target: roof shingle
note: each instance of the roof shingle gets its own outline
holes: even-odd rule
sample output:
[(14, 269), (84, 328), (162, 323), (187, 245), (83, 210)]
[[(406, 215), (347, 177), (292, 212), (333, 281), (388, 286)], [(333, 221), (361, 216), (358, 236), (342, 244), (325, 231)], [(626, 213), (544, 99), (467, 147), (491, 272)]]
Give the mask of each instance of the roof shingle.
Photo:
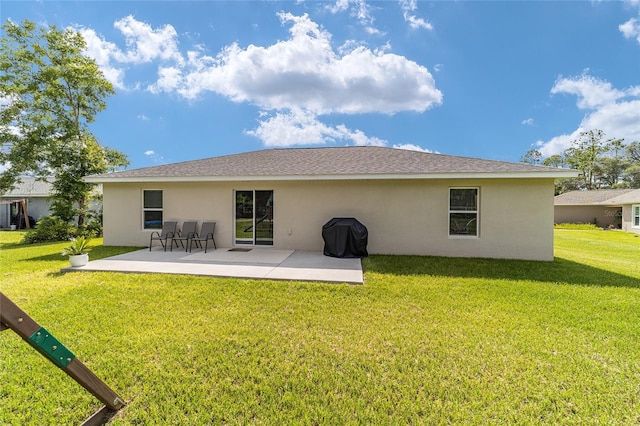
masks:
[(386, 175), (409, 175), (475, 173), (527, 173), (554, 174), (565, 177), (567, 170), (520, 163), (515, 163), (445, 155), (389, 148), (369, 147), (298, 148), (280, 149), (269, 149), (157, 166), (123, 171), (89, 177), (88, 181), (99, 182), (147, 178), (154, 180), (165, 178), (260, 178), (306, 177), (308, 178), (332, 176), (337, 177), (361, 176), (382, 177)]
[(630, 203), (634, 201), (626, 201), (626, 199), (633, 200), (637, 200), (634, 202), (640, 202), (640, 190), (636, 189), (597, 189), (599, 190), (579, 191), (572, 191), (562, 194), (556, 196), (554, 200), (554, 205), (596, 205), (600, 204), (605, 205)]

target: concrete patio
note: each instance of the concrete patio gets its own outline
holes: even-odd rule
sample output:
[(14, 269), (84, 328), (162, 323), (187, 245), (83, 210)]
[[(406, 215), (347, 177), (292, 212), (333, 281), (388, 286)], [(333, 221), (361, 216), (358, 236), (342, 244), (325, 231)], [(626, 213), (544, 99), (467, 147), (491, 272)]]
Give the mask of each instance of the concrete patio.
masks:
[(328, 282), (339, 283), (364, 284), (361, 259), (347, 259), (328, 257), (319, 252), (313, 252), (286, 250), (277, 250), (269, 248), (256, 248), (238, 249), (220, 248), (216, 250), (200, 251), (189, 253), (182, 250), (177, 250), (164, 252), (161, 247), (155, 248), (151, 251), (144, 249), (103, 259), (91, 261), (85, 266), (64, 268), (63, 272), (106, 271), (117, 272), (160, 273), (262, 279)]

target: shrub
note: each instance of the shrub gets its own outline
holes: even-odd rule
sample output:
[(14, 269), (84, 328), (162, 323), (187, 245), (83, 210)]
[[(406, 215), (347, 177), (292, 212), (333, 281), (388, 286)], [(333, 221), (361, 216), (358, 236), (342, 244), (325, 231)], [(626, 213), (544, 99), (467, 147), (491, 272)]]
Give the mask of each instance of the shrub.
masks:
[(59, 241), (63, 241), (68, 240), (76, 236), (77, 230), (74, 226), (66, 222), (62, 219), (56, 216), (43, 216), (38, 222), (36, 228), (32, 231), (26, 234), (22, 242), (24, 244), (30, 244), (42, 242)]
[(102, 223), (102, 215), (101, 211), (99, 212), (89, 212), (86, 217), (86, 222), (84, 227), (78, 229), (78, 235), (84, 236), (88, 238), (102, 237), (103, 228)]
[(92, 220), (82, 228), (78, 228), (77, 235), (82, 236), (89, 238), (102, 237), (102, 225), (97, 220)]

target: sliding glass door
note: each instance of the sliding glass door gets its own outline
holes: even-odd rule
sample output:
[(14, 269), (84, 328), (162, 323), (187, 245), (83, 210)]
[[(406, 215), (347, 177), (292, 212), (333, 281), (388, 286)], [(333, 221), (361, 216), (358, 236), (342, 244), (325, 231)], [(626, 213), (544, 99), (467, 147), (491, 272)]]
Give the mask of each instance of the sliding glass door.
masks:
[(235, 192), (235, 226), (234, 245), (260, 245), (273, 246), (273, 191), (257, 190), (239, 190)]

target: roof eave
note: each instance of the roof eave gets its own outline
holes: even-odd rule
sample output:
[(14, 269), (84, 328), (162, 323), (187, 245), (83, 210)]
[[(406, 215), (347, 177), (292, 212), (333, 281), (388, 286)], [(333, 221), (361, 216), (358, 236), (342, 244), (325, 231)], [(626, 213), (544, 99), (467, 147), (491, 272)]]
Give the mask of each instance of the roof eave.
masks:
[(624, 204), (633, 204), (631, 203), (619, 203), (597, 202), (591, 202), (577, 203), (573, 202), (575, 203), (554, 203), (555, 206), (581, 207), (589, 206), (610, 207), (620, 207)]
[(153, 182), (227, 182), (250, 181), (312, 181), (327, 180), (332, 181), (349, 180), (417, 180), (446, 179), (511, 179), (515, 178), (538, 179), (551, 179), (577, 177), (579, 173), (572, 170), (514, 172), (473, 172), (439, 173), (399, 174), (376, 174), (322, 175), (293, 175), (235, 176), (129, 176), (121, 177), (104, 175), (88, 176), (84, 178), (85, 182), (92, 183), (130, 183)]

